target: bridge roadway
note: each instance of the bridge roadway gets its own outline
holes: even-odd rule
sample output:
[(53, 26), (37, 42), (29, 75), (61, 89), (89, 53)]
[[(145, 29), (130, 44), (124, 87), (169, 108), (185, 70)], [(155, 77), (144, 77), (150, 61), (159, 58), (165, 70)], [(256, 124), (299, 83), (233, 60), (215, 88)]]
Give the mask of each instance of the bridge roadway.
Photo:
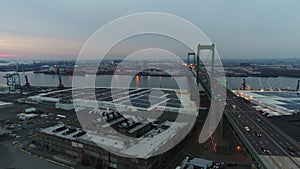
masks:
[[(250, 105), (250, 103), (246, 103), (245, 100), (236, 96), (233, 93), (229, 92), (227, 94), (227, 105), (225, 109), (225, 115), (231, 124), (234, 130), (241, 139), (240, 139), (254, 157), (259, 158), (257, 163), (262, 163), (262, 168), (279, 169), (300, 169), (300, 149), (296, 142), (287, 136), (287, 135), (277, 128), (261, 115), (256, 112)], [(292, 147), (296, 149), (295, 153), (288, 148)], [(248, 127), (250, 129), (245, 129)]]
[[(298, 144), (292, 139), (288, 136), (266, 119), (259, 114), (247, 103), (243, 99), (236, 96), (230, 91), (228, 91), (226, 101), (227, 105), (224, 112), (225, 116), (228, 120), (239, 140), (243, 144), (243, 148), (246, 148), (248, 155), (253, 157), (262, 168), (273, 169), (300, 169), (300, 149)], [(212, 90), (207, 86), (211, 86), (209, 81), (208, 76), (204, 76), (200, 75), (199, 82), (204, 89), (206, 93), (210, 99), (217, 99), (217, 97), (211, 97)], [(215, 93), (220, 94), (220, 95), (224, 94), (221, 86), (216, 81), (211, 83), (214, 89)], [(289, 147), (295, 148), (295, 152), (290, 151)], [(191, 69), (194, 74), (197, 78), (195, 70)], [(219, 100), (220, 104), (224, 104), (223, 100)], [(247, 131), (245, 127), (250, 128)], [(210, 80), (215, 80), (214, 78)]]

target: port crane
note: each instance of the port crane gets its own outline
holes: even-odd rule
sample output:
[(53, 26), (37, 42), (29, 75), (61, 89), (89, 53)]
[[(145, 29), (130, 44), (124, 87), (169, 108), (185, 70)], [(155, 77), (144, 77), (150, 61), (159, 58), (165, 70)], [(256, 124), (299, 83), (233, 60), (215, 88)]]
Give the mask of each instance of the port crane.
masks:
[(18, 72), (19, 67), (18, 63), (17, 63), (15, 72), (13, 73), (9, 73), (4, 76), (3, 77), (7, 79), (7, 86), (9, 86), (9, 90), (12, 91), (14, 91), (16, 89), (20, 89), (21, 87), (20, 76)]

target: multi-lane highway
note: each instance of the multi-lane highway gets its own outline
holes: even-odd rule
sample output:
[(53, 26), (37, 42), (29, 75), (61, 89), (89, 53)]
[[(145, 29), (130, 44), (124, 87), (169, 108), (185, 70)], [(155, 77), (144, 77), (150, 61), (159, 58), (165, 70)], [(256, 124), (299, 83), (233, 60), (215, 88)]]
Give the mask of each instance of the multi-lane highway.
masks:
[(264, 117), (258, 113), (253, 109), (249, 103), (247, 103), (242, 99), (236, 96), (232, 93), (228, 92), (226, 101), (227, 105), (225, 111), (226, 117), (235, 124), (231, 124), (234, 128), (237, 133), (243, 138), (244, 142), (248, 149), (251, 149), (252, 152), (257, 153), (257, 155), (260, 160), (266, 168), (291, 169), (300, 169), (300, 152), (299, 145), (293, 140), (287, 136), (281, 131), (273, 125)]
[[(228, 91), (227, 94), (225, 113), (226, 118), (228, 119), (234, 131), (240, 138), (239, 140), (243, 142), (244, 148), (250, 151), (249, 152), (258, 162), (262, 168), (279, 169), (300, 169), (300, 149), (298, 144), (275, 126), (252, 108), (250, 103), (246, 103), (245, 100), (234, 95), (232, 92)], [(209, 83), (209, 80), (201, 78), (200, 81), (206, 92), (210, 95), (211, 93), (217, 93), (220, 95), (224, 94), (222, 85), (217, 85), (220, 84), (216, 81)], [(218, 103), (223, 104), (223, 100), (219, 100), (217, 96)], [(210, 86), (214, 87), (214, 92), (210, 88), (204, 86)]]

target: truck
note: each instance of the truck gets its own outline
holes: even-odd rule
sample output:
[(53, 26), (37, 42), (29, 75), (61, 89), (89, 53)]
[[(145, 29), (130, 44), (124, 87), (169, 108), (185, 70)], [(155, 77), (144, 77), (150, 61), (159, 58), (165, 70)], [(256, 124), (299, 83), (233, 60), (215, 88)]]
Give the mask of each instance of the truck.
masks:
[(28, 108), (22, 111), (25, 113), (29, 113), (36, 112), (36, 108), (34, 107), (30, 107), (32, 108)]
[(33, 119), (38, 117), (38, 114), (34, 114), (34, 113), (29, 114), (21, 113), (22, 114), (17, 114), (18, 119), (21, 120), (28, 120)]
[(66, 118), (66, 116), (65, 115), (57, 114), (57, 118)]

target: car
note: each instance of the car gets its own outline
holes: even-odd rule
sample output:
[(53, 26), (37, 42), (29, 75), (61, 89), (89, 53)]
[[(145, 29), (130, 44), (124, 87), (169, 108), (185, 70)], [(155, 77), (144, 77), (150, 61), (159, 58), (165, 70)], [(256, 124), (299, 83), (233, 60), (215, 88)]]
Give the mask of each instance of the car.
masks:
[(294, 147), (288, 147), (288, 150), (294, 153), (295, 151), (296, 153), (296, 148)]
[(247, 132), (251, 131), (250, 130), (248, 126), (246, 126), (244, 127)]
[(257, 122), (261, 123), (261, 119), (257, 118)]
[(254, 132), (254, 134), (258, 137), (262, 137), (262, 134), (258, 132)]
[(263, 146), (261, 146), (261, 150), (262, 150), (264, 154), (271, 154), (271, 152)]
[(12, 137), (16, 137), (18, 135), (14, 133), (13, 133), (9, 135)]
[(14, 145), (19, 143), (19, 141), (13, 141), (12, 144)]
[(271, 154), (271, 153), (268, 149), (264, 149), (263, 152), (266, 154)]

